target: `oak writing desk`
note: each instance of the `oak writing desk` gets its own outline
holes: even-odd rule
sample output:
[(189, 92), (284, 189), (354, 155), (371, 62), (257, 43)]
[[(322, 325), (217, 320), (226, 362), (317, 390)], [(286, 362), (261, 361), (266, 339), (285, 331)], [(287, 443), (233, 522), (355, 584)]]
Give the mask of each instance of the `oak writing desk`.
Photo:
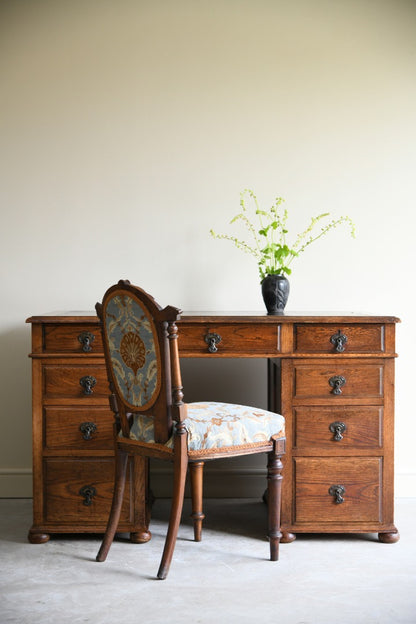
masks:
[[(394, 395), (395, 317), (352, 314), (296, 313), (273, 316), (257, 313), (184, 313), (179, 323), (179, 349), (182, 357), (205, 358), (268, 358), (268, 408), (283, 414), (286, 420), (287, 453), (284, 457), (282, 520), (283, 542), (293, 541), (296, 533), (378, 533), (380, 541), (392, 543), (400, 538), (393, 519), (394, 444)], [(112, 414), (108, 406), (108, 386), (98, 320), (95, 315), (81, 312), (30, 317), (32, 328), (33, 412), (33, 525), (28, 538), (33, 544), (47, 541), (51, 533), (104, 532), (111, 504), (113, 481)], [(131, 463), (119, 531), (130, 532), (132, 542), (148, 541), (147, 472), (144, 460), (136, 457)]]

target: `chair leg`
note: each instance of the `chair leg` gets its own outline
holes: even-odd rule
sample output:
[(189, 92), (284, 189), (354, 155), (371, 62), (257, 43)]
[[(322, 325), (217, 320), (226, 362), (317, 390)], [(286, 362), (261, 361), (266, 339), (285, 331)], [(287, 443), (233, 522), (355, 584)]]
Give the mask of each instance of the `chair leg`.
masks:
[(268, 484), (268, 535), (270, 543), (270, 560), (277, 561), (279, 557), (279, 545), (282, 534), (280, 530), (281, 491), (282, 479), (281, 471), (283, 467), (280, 456), (274, 450), (268, 454), (267, 476)]
[(97, 562), (103, 562), (106, 558), (116, 532), (121, 512), (126, 479), (126, 473), (128, 457), (128, 454), (117, 449), (116, 454), (116, 471), (114, 489), (111, 509), (106, 531), (102, 544), (96, 558)]
[(197, 542), (201, 541), (202, 523), (205, 516), (203, 512), (203, 475), (204, 461), (199, 461), (189, 463), (191, 482), (192, 512), (191, 517), (193, 519), (194, 529), (194, 538)]
[(161, 581), (167, 577), (173, 554), (182, 513), (186, 478), (188, 464), (187, 460), (187, 456), (183, 454), (175, 460), (174, 467), (174, 478), (173, 493), (169, 523), (164, 549), (157, 576)]

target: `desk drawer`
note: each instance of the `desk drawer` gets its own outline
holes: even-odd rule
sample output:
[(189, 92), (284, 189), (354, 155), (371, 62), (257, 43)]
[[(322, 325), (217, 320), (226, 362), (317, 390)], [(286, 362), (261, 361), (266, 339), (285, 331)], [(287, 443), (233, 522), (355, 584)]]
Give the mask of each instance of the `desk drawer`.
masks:
[(53, 452), (60, 451), (79, 451), (88, 452), (114, 449), (113, 434), (113, 426), (114, 418), (113, 414), (107, 407), (63, 407), (44, 407), (44, 439), (45, 450)]
[(45, 364), (43, 367), (43, 378), (44, 390), (43, 394), (45, 401), (66, 400), (82, 400), (93, 404), (97, 398), (101, 400), (108, 398), (109, 394), (109, 388), (107, 374), (105, 365), (98, 365), (75, 364), (71, 365), (61, 364)]
[(380, 448), (383, 444), (382, 436), (383, 428), (383, 408), (379, 406), (357, 406), (353, 408), (347, 406), (343, 407), (323, 406), (318, 407), (308, 406), (297, 406), (293, 411), (294, 447), (300, 452), (311, 452), (312, 450), (342, 454), (343, 450)]
[(324, 364), (306, 360), (297, 361), (294, 365), (294, 398), (299, 399), (329, 399), (334, 401), (346, 398), (358, 400), (364, 398), (379, 399), (383, 398), (384, 362), (369, 360), (360, 362), (348, 363), (344, 361), (329, 359)]
[[(110, 510), (113, 492), (114, 468), (114, 461), (110, 459), (48, 459), (45, 463), (46, 510), (45, 515), (47, 523), (71, 524), (75, 522), (79, 525), (95, 524), (99, 522), (105, 527)], [(132, 522), (128, 497), (130, 488), (130, 471), (128, 471), (128, 480), (126, 484), (126, 494), (122, 510), (121, 523)]]
[[(191, 354), (195, 356), (211, 354), (219, 356), (223, 355), (239, 357), (244, 353), (244, 357), (256, 357), (277, 354), (280, 350), (280, 326), (276, 324), (249, 324), (239, 323), (238, 325), (216, 324), (198, 325), (181, 322), (179, 326), (179, 349), (181, 355)], [(210, 335), (215, 343), (210, 349)]]
[(103, 351), (101, 332), (98, 324), (84, 324), (45, 324), (43, 327), (43, 350), (47, 353), (88, 353), (102, 355)]
[[(305, 523), (312, 522), (331, 524), (362, 522), (378, 522), (382, 521), (381, 512), (382, 459), (378, 457), (370, 458), (294, 458), (295, 476), (295, 523)], [(332, 489), (340, 485), (343, 489), (337, 502), (337, 496)]]
[(385, 336), (384, 325), (378, 324), (349, 325), (347, 324), (340, 325), (332, 324), (296, 324), (294, 327), (294, 351), (298, 353), (354, 353), (358, 354), (363, 353), (383, 353), (385, 350)]

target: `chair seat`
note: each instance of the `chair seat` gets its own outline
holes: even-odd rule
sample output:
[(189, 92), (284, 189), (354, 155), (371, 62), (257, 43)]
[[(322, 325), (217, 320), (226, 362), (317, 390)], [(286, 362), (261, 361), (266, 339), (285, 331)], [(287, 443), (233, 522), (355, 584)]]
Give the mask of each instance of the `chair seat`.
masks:
[[(184, 422), (188, 435), (188, 449), (191, 453), (197, 451), (213, 451), (230, 447), (260, 446), (274, 438), (285, 437), (285, 421), (283, 416), (269, 411), (247, 406), (216, 402), (187, 403), (187, 416)], [(154, 436), (153, 422), (151, 418), (135, 414), (129, 438), (147, 443), (155, 443)], [(171, 447), (173, 442), (173, 437), (165, 445)]]

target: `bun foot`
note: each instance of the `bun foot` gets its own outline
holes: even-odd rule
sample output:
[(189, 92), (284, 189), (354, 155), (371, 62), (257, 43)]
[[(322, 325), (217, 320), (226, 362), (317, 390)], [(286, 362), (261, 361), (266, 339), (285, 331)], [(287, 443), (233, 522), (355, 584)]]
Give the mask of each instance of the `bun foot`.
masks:
[(50, 538), (50, 535), (46, 533), (39, 532), (33, 531), (35, 530), (30, 529), (28, 535), (28, 541), (33, 544), (42, 544), (48, 542)]
[(380, 542), (388, 544), (392, 544), (398, 542), (400, 538), (400, 534), (397, 530), (393, 532), (378, 533), (378, 538)]
[(151, 532), (147, 530), (144, 529), (143, 531), (135, 532), (130, 533), (130, 541), (133, 543), (145, 543), (151, 540)]
[(291, 543), (296, 540), (296, 535), (288, 531), (286, 531), (282, 530), (282, 536), (280, 540), (280, 543)]

